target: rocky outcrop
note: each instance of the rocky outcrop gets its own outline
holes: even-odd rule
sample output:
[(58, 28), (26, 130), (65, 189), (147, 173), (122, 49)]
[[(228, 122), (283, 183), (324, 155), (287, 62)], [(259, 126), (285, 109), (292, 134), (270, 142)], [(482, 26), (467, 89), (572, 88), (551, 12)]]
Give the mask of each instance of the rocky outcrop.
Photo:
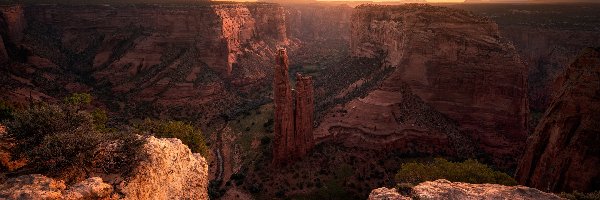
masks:
[(405, 196), (404, 196), (397, 192), (397, 190), (383, 187), (384, 188), (379, 188), (372, 190), (369, 196), (368, 200), (411, 200), (412, 198)]
[(273, 93), (274, 102), (275, 106), (274, 123), (273, 164), (284, 164), (294, 159), (303, 157), (314, 145), (312, 129), (314, 106), (314, 100), (312, 84), (312, 78), (308, 76), (297, 75), (296, 93), (295, 104), (292, 98), (292, 92), (289, 77), (289, 63), (286, 49), (279, 49), (277, 57), (274, 76)]
[(384, 96), (386, 101), (402, 98), (396, 91), (403, 81), (409, 86), (411, 91), (436, 110), (458, 123), (460, 131), (468, 134), (483, 152), (489, 154), (492, 162), (504, 168), (510, 168), (516, 165), (516, 160), (522, 149), (527, 136), (528, 107), (527, 102), (527, 68), (522, 63), (513, 46), (501, 38), (496, 23), (465, 11), (419, 4), (412, 4), (400, 6), (379, 6), (369, 5), (357, 7), (353, 18), (351, 48), (353, 56), (371, 58), (384, 56), (384, 66), (394, 68), (377, 90), (390, 93)]
[(66, 199), (70, 200), (81, 199), (97, 199), (110, 197), (113, 191), (113, 186), (103, 182), (101, 178), (94, 177), (68, 187), (65, 185), (64, 181), (55, 180), (39, 174), (34, 174), (32, 175), (26, 175), (11, 179), (0, 185), (0, 198), (15, 199)]
[(373, 190), (369, 196), (369, 200), (373, 200), (420, 199), (466, 199), (470, 200), (481, 199), (510, 199), (521, 200), (536, 199), (559, 200), (561, 198), (553, 194), (542, 192), (536, 189), (522, 186), (506, 186), (494, 184), (474, 184), (455, 182), (451, 182), (442, 179), (440, 180), (425, 182), (415, 186), (409, 196), (403, 196), (399, 194), (393, 189), (381, 188)]
[(598, 180), (600, 176), (600, 170), (596, 167), (600, 165), (600, 148), (598, 147), (600, 131), (600, 100), (598, 96), (600, 92), (600, 48), (587, 48), (580, 55), (555, 82), (557, 88), (552, 101), (534, 132), (527, 141), (527, 148), (517, 170), (516, 176), (519, 183), (547, 191), (580, 191), (585, 192), (599, 190)]
[(207, 189), (208, 185), (208, 168), (206, 160), (198, 154), (192, 154), (188, 147), (178, 139), (158, 139), (150, 136), (146, 142), (140, 155), (145, 155), (144, 159), (133, 169), (128, 177), (115, 178), (111, 175), (99, 174), (106, 178), (93, 177), (81, 182), (68, 186), (62, 181), (39, 175), (27, 175), (10, 179), (0, 185), (0, 198), (17, 199), (98, 199), (105, 198), (116, 199), (120, 198), (129, 199), (208, 199)]
[(198, 153), (193, 154), (187, 146), (182, 143), (179, 139), (158, 139), (150, 136), (143, 148), (144, 153), (148, 156), (132, 171), (132, 176), (125, 178), (124, 182), (120, 183), (118, 189), (124, 194), (127, 199), (208, 199), (207, 186), (208, 188), (208, 170), (207, 161)]
[(296, 138), (298, 157), (304, 157), (314, 146), (313, 130), (314, 114), (314, 100), (313, 81), (311, 76), (304, 76), (300, 74), (296, 74), (295, 101), (295, 134), (294, 132)]

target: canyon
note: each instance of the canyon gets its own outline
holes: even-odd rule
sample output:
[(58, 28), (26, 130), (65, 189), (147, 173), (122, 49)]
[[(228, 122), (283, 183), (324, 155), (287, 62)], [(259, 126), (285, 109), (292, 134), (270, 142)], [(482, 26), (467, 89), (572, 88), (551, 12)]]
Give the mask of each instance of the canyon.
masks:
[[(14, 99), (24, 99), (30, 96), (37, 99), (54, 97), (76, 92), (89, 92), (99, 97), (106, 107), (115, 112), (129, 113), (123, 117), (160, 116), (169, 113), (173, 116), (196, 118), (205, 124), (220, 113), (236, 112), (231, 107), (242, 104), (241, 100), (252, 89), (260, 88), (272, 71), (267, 65), (272, 59), (276, 45), (285, 45), (287, 42), (282, 8), (274, 4), (208, 4), (189, 7), (181, 7), (165, 5), (126, 5), (104, 6), (100, 5), (82, 6), (35, 5), (22, 7), (7, 7), (3, 11), (7, 24), (8, 35), (2, 39), (11, 46), (17, 46), (24, 51), (25, 62), (12, 63), (3, 79), (14, 80), (11, 85), (3, 88), (4, 95)], [(22, 30), (23, 24), (27, 24), (28, 29)], [(190, 106), (194, 109), (182, 109)]]
[[(544, 175), (558, 170), (569, 171), (593, 163), (590, 154), (580, 154), (585, 149), (595, 150), (593, 146), (562, 145), (555, 135), (566, 131), (573, 120), (560, 117), (582, 112), (552, 101), (552, 91), (565, 91), (563, 85), (553, 83), (585, 45), (598, 46), (600, 40), (596, 29), (583, 23), (574, 28), (539, 25), (523, 19), (511, 21), (511, 14), (517, 16), (529, 9), (513, 8), (500, 11), (485, 9), (483, 5), (442, 7), (419, 4), (390, 6), (374, 5), (350, 6), (336, 3), (326, 4), (216, 3), (190, 4), (22, 5), (0, 6), (0, 99), (23, 105), (33, 102), (59, 102), (74, 91), (93, 94), (95, 104), (117, 118), (112, 123), (126, 125), (135, 120), (155, 118), (187, 121), (202, 129), (211, 150), (207, 160), (207, 179), (199, 178), (212, 197), (284, 198), (331, 192), (347, 198), (366, 198), (373, 188), (394, 186), (394, 175), (401, 164), (408, 161), (440, 156), (455, 159), (475, 158), (505, 172), (517, 172), (520, 183), (546, 191), (559, 191), (592, 185), (587, 178), (578, 186), (570, 181), (585, 174), (568, 173), (569, 179)], [(71, 186), (64, 186), (46, 177), (31, 176), (21, 178), (58, 185), (60, 195), (71, 194)], [(561, 169), (547, 169), (553, 156), (563, 158), (569, 155), (580, 155), (583, 164), (559, 159)], [(596, 103), (588, 94), (577, 107), (593, 108)], [(141, 199), (149, 190), (160, 190), (158, 182), (151, 182), (146, 191), (137, 191)], [(558, 141), (547, 150), (539, 143), (550, 139)], [(558, 183), (550, 188), (539, 184), (545, 180), (540, 176)], [(559, 127), (551, 130), (534, 130), (539, 120), (541, 126)], [(525, 150), (525, 158), (519, 165), (519, 159)], [(526, 146), (529, 131), (533, 136)], [(574, 97), (581, 93), (565, 92)], [(85, 182), (96, 183), (96, 178)]]

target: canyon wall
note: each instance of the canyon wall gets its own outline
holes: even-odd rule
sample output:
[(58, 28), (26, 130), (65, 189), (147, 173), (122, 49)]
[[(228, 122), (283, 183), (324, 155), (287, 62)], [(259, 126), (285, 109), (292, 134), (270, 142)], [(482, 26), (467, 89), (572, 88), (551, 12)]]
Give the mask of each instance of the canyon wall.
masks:
[(75, 92), (89, 92), (114, 112), (122, 113), (125, 118), (145, 116), (170, 116), (176, 118), (193, 118), (204, 124), (219, 116), (234, 113), (241, 104), (268, 98), (264, 96), (260, 97), (244, 98), (269, 84), (272, 68), (267, 67), (271, 62), (277, 46), (282, 46), (288, 43), (282, 7), (275, 4), (257, 3), (251, 4), (220, 3), (184, 6), (170, 5), (32, 5), (22, 7), (23, 14), (18, 21), (26, 22), (26, 29), (15, 35), (23, 35), (21, 41), (15, 44), (27, 52), (22, 62), (13, 62), (2, 79), (7, 83), (1, 88), (3, 95), (12, 99), (26, 99), (31, 92), (34, 97), (59, 97)]
[(7, 40), (7, 42), (18, 43), (23, 39), (23, 31), (27, 25), (25, 21), (23, 7), (19, 5), (14, 5), (12, 6), (0, 6), (0, 11), (2, 20), (6, 25), (6, 30), (0, 31), (4, 40)]
[(552, 101), (532, 135), (528, 139), (526, 151), (517, 169), (516, 177), (519, 183), (547, 191), (574, 191), (587, 192), (600, 190), (598, 180), (600, 176), (600, 170), (596, 167), (600, 165), (600, 148), (598, 147), (600, 131), (600, 101), (598, 97), (600, 93), (600, 48), (587, 48), (580, 55), (555, 82), (556, 88)]
[(530, 107), (534, 111), (543, 113), (552, 101), (551, 97), (554, 90), (552, 83), (578, 55), (582, 49), (588, 46), (600, 46), (600, 36), (596, 31), (578, 30), (562, 30), (558, 28), (540, 28), (511, 25), (507, 25), (501, 28), (502, 35), (511, 40), (517, 48), (522, 59), (529, 67), (529, 91)]
[(300, 42), (320, 41), (327, 42), (334, 40), (349, 42), (350, 40), (351, 16), (354, 8), (344, 5), (330, 6), (332, 5), (307, 4), (285, 5), (284, 3), (287, 33), (289, 38), (299, 39)]
[(23, 14), (23, 10), (22, 6), (16, 5), (12, 6), (2, 5), (0, 8), (0, 63), (5, 64), (10, 60), (10, 53), (11, 48), (15, 48), (14, 45), (22, 40), (23, 36), (23, 31), (26, 24), (24, 20)]
[(276, 61), (273, 88), (273, 95), (275, 107), (274, 116), (273, 164), (284, 164), (305, 156), (314, 146), (312, 127), (313, 127), (314, 103), (312, 77), (297, 74), (295, 93), (293, 95), (289, 75), (289, 63), (286, 49), (279, 49)]
[(527, 68), (523, 64), (513, 46), (501, 38), (496, 23), (466, 11), (418, 4), (399, 6), (358, 6), (353, 17), (351, 49), (354, 56), (370, 58), (383, 55), (385, 60), (383, 66), (394, 68), (379, 88), (392, 92), (385, 99), (402, 97), (395, 90), (405, 82), (412, 92), (433, 108), (458, 123), (460, 132), (466, 133), (489, 157), (490, 161), (504, 168), (514, 167), (526, 140), (528, 111), (527, 94)]

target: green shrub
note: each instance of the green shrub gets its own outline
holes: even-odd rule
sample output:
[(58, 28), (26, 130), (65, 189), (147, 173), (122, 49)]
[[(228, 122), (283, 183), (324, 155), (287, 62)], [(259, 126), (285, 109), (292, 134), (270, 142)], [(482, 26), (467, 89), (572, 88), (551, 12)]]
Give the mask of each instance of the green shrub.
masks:
[(0, 122), (4, 121), (5, 120), (12, 119), (13, 115), (14, 107), (8, 103), (4, 101), (0, 100)]
[(83, 106), (91, 104), (92, 100), (92, 96), (90, 94), (86, 93), (74, 93), (64, 99), (64, 102), (69, 105), (78, 106)]
[[(7, 134), (17, 142), (13, 152), (14, 156), (27, 159), (26, 170), (31, 170), (35, 173), (39, 173), (63, 179), (68, 182), (79, 181), (87, 177), (92, 169), (100, 169), (117, 173), (126, 171), (131, 167), (137, 152), (143, 143), (141, 139), (128, 133), (100, 132), (94, 128), (94, 117), (86, 111), (78, 111), (67, 105), (58, 106), (58, 105), (37, 104), (25, 109), (15, 112), (13, 119), (7, 122)], [(97, 150), (108, 143), (118, 141), (124, 145), (120, 145), (105, 156), (99, 157)]]
[(207, 158), (209, 154), (209, 150), (205, 142), (204, 136), (201, 131), (201, 130), (194, 127), (191, 124), (179, 121), (167, 121), (146, 119), (143, 123), (137, 125), (136, 128), (140, 131), (148, 133), (160, 138), (177, 138), (179, 139), (190, 148), (193, 153), (198, 153)]
[(408, 183), (416, 185), (422, 182), (440, 179), (445, 179), (454, 182), (461, 182), (478, 184), (483, 183), (489, 183), (513, 186), (517, 184), (515, 180), (510, 176), (504, 173), (496, 171), (483, 164), (482, 164), (475, 160), (467, 160), (461, 163), (451, 162), (437, 157), (432, 163), (418, 163), (414, 162), (402, 164), (401, 168), (395, 176), (397, 183)]

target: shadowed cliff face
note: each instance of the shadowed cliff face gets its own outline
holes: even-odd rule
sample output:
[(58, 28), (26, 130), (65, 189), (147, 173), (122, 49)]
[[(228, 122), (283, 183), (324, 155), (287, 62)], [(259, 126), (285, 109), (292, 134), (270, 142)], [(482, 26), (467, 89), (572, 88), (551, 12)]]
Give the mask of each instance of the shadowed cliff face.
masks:
[(553, 87), (554, 80), (575, 60), (582, 49), (591, 46), (600, 46), (600, 28), (598, 24), (600, 17), (600, 6), (596, 4), (577, 3), (571, 4), (550, 4), (469, 4), (451, 5), (455, 7), (471, 11), (490, 18), (498, 23), (501, 34), (513, 43), (522, 59), (529, 69), (528, 85), (529, 103), (531, 112), (530, 129), (531, 133), (550, 104), (553, 91), (557, 89)]
[[(270, 79), (267, 75), (273, 70), (269, 67), (276, 45), (287, 45), (287, 40), (282, 8), (274, 4), (211, 4), (192, 6), (125, 5), (119, 6), (59, 6), (47, 5), (25, 6), (21, 21), (26, 21), (28, 26), (21, 34), (14, 33), (18, 26), (9, 24), (8, 34), (12, 44), (21, 46), (29, 52), (26, 63), (13, 63), (9, 70), (12, 76), (4, 78), (14, 80), (10, 87), (5, 88), (9, 97), (22, 98), (32, 90), (35, 97), (58, 96), (73, 92), (91, 91), (115, 111), (127, 112), (131, 116), (148, 114), (198, 118), (205, 122), (220, 113), (234, 112), (233, 108), (243, 103), (240, 96), (247, 96), (250, 91), (260, 90)], [(22, 41), (12, 40), (13, 35), (22, 35)]]
[(554, 94), (552, 102), (533, 133), (528, 140), (528, 146), (517, 170), (516, 178), (522, 184), (548, 191), (579, 191), (586, 192), (600, 190), (598, 183), (600, 172), (597, 167), (600, 163), (600, 150), (598, 146), (600, 130), (600, 97), (600, 49), (588, 48), (577, 58), (555, 82), (557, 90)]
[(405, 6), (359, 6), (353, 16), (352, 40), (351, 49), (354, 56), (363, 57), (372, 57), (385, 54), (385, 65), (394, 69), (377, 90), (390, 92), (386, 98), (396, 96), (400, 100), (402, 95), (395, 91), (405, 82), (417, 96), (435, 109), (458, 123), (460, 131), (468, 135), (483, 151), (492, 156), (491, 161), (504, 168), (514, 167), (527, 135), (527, 69), (522, 63), (513, 46), (501, 38), (495, 23), (464, 11), (424, 5), (409, 5)]

